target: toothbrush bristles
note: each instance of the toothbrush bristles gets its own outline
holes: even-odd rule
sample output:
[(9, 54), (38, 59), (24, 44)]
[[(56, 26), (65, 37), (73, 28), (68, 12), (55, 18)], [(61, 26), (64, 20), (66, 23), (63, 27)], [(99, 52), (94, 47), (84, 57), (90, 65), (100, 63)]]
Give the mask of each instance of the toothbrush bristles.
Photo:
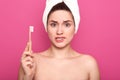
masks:
[(30, 32), (34, 32), (34, 26), (30, 26), (29, 28)]

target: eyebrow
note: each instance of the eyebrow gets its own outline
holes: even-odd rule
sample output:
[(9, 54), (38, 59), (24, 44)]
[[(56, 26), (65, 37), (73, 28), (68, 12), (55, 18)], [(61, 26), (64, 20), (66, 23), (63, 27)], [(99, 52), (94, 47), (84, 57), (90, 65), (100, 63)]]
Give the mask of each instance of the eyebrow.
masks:
[[(62, 22), (66, 23), (69, 22), (74, 22), (70, 20), (66, 20)], [(58, 23), (58, 22), (54, 20), (50, 20), (49, 22), (51, 22)]]
[(74, 22), (70, 20), (65, 20), (67, 21), (62, 21), (66, 23), (69, 22)]
[(49, 22), (51, 22), (58, 23), (58, 22), (54, 20), (50, 20)]

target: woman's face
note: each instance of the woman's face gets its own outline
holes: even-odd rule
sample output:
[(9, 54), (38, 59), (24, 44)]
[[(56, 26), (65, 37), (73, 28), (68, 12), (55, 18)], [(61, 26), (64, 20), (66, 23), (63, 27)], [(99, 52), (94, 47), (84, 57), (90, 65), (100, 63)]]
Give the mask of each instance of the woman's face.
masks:
[(69, 11), (63, 10), (57, 10), (53, 12), (52, 12), (49, 17), (47, 25), (47, 29), (48, 35), (53, 45), (59, 48), (62, 48), (70, 44), (71, 41), (73, 37), (75, 32), (75, 28), (74, 21), (72, 15)]

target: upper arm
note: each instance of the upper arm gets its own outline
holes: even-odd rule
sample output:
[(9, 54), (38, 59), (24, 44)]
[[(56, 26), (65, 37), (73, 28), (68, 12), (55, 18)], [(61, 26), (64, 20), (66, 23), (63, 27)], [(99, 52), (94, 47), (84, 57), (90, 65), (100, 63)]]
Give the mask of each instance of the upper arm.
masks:
[(100, 80), (100, 77), (98, 65), (96, 61), (93, 57), (89, 56), (88, 58), (87, 67), (88, 65), (89, 75), (89, 79), (92, 80)]

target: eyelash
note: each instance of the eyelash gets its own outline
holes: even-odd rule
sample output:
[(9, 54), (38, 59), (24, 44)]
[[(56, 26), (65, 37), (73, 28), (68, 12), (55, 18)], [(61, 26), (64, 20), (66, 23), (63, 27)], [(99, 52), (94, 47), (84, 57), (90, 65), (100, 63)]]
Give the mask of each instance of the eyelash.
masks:
[(69, 23), (65, 23), (66, 28), (67, 27), (70, 27), (72, 25)]
[[(65, 27), (70, 27), (72, 25), (69, 23), (65, 23), (65, 25), (64, 23)], [(52, 27), (56, 27), (57, 24), (55, 23), (51, 23), (50, 26)]]
[(56, 25), (56, 23), (51, 23), (50, 26), (55, 27)]

